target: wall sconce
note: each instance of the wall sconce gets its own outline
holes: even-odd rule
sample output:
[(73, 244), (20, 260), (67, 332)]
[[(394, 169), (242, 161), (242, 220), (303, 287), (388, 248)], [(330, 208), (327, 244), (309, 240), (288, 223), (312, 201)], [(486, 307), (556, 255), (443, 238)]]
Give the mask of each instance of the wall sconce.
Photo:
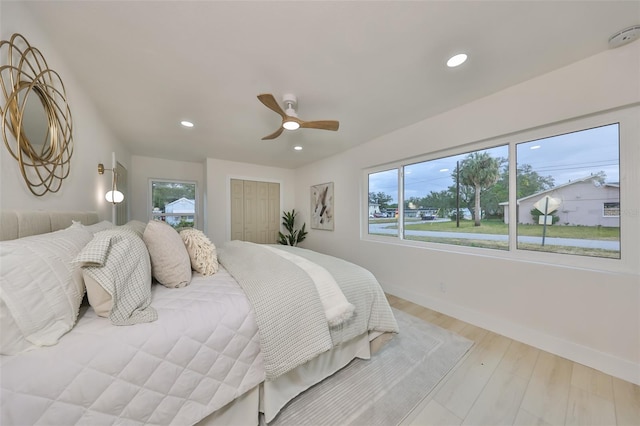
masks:
[(100, 175), (104, 174), (104, 170), (113, 172), (112, 186), (111, 190), (105, 194), (105, 199), (109, 202), (114, 204), (122, 202), (124, 199), (123, 193), (117, 190), (117, 174), (115, 169), (105, 169), (103, 164), (99, 162), (98, 167), (98, 172)]

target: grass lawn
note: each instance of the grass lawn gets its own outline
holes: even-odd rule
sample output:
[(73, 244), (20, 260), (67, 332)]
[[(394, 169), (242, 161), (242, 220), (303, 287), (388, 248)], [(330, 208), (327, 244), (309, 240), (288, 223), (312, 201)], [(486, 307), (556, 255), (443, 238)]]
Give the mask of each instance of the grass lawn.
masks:
[[(458, 229), (455, 221), (443, 222), (420, 222), (415, 219), (407, 219), (404, 226), (408, 230), (415, 230), (483, 234), (508, 235), (508, 226), (500, 220), (484, 220), (479, 227), (474, 226), (474, 222), (469, 220), (462, 220)], [(567, 226), (551, 225), (546, 228), (546, 237), (598, 240), (605, 241), (619, 241), (620, 235), (620, 229), (611, 227)], [(541, 246), (536, 244), (518, 243), (518, 249), (598, 257), (620, 258), (619, 250), (610, 250), (551, 245)], [(443, 238), (432, 236), (419, 236), (411, 235), (408, 239), (416, 241), (432, 242), (473, 247), (488, 248), (502, 250), (508, 250), (508, 242), (502, 241), (475, 240), (471, 238)], [(521, 225), (517, 228), (518, 236), (527, 236), (542, 237), (543, 225)], [(396, 219), (370, 219), (370, 223), (388, 223), (390, 227), (396, 228)]]
[[(548, 245), (543, 247), (537, 244), (519, 243), (518, 250), (525, 250), (549, 252), (554, 253), (596, 257), (620, 259), (620, 252), (610, 250), (564, 246)], [(508, 242), (504, 241), (473, 240), (467, 239), (444, 238), (416, 236), (411, 236), (409, 240), (445, 244), (458, 245), (462, 246), (503, 250), (508, 250)], [(378, 234), (384, 236), (390, 235)]]
[[(431, 222), (417, 223), (405, 222), (405, 229), (410, 230), (439, 231), (446, 232), (457, 232), (487, 234), (508, 235), (508, 225), (499, 220), (482, 220), (479, 227), (474, 226), (474, 222), (469, 220), (461, 220), (459, 229), (455, 221), (443, 222)], [(553, 225), (547, 226), (546, 233), (546, 237), (568, 238), (598, 240), (618, 241), (620, 237), (620, 228), (592, 226), (572, 226)], [(519, 236), (542, 236), (544, 226), (540, 225), (527, 225), (519, 224), (517, 228), (517, 232)], [(388, 222), (394, 223), (395, 219)]]

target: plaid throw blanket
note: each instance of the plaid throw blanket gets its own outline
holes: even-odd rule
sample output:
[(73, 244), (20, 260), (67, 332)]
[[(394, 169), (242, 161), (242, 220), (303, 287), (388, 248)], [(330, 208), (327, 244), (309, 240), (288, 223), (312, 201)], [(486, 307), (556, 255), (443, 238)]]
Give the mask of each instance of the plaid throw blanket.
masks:
[(74, 261), (82, 266), (84, 272), (96, 281), (112, 298), (113, 303), (109, 316), (111, 322), (115, 325), (130, 325), (155, 321), (158, 317), (156, 310), (151, 305), (151, 269), (149, 255), (142, 239), (138, 232), (124, 226), (98, 232), (79, 254)]
[(339, 344), (370, 330), (389, 332), (398, 332), (397, 324), (378, 282), (369, 271), (346, 261), (299, 248), (283, 246), (272, 246), (282, 250), (286, 250), (319, 264), (332, 275), (349, 302), (355, 306), (355, 312), (349, 319), (334, 327), (329, 327), (322, 304), (313, 280), (297, 265), (261, 245), (239, 241), (226, 242), (218, 251), (218, 260), (239, 283), (254, 307), (256, 315), (267, 380), (272, 380)]

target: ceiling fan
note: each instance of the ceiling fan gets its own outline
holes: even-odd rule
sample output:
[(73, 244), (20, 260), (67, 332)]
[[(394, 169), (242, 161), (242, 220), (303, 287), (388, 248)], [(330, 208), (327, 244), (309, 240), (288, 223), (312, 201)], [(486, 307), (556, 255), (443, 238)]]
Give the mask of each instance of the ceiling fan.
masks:
[(279, 105), (272, 94), (261, 94), (256, 97), (267, 107), (277, 113), (282, 117), (282, 123), (278, 130), (271, 134), (262, 138), (264, 140), (275, 139), (282, 133), (284, 129), (291, 130), (295, 130), (299, 128), (308, 128), (337, 131), (340, 123), (334, 120), (304, 121), (298, 118), (296, 112), (297, 100), (294, 94), (286, 94), (282, 97), (285, 107), (284, 111)]

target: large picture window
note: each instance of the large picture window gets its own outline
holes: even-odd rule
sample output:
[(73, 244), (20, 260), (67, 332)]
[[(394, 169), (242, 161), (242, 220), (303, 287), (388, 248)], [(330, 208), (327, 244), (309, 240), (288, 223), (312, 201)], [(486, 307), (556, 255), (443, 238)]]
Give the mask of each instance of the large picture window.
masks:
[(508, 250), (508, 226), (503, 219), (503, 211), (500, 202), (508, 199), (508, 145), (406, 165), (403, 169), (404, 183), (404, 239)]
[[(517, 144), (517, 171), (525, 170), (530, 178), (517, 180), (517, 222), (518, 249), (542, 251), (600, 257), (620, 258), (620, 216), (619, 153), (619, 124), (604, 126)], [(535, 182), (541, 183), (536, 189), (529, 187)]]
[(621, 259), (620, 236), (620, 191), (619, 124), (615, 123), (523, 142), (515, 140), (507, 141), (502, 145), (417, 161), (401, 163), (393, 169), (367, 171), (369, 200), (368, 219), (368, 235), (390, 237), (418, 244), (442, 244), (508, 251), (531, 251), (615, 259)]
[(180, 181), (150, 180), (151, 192), (151, 203), (150, 218), (154, 220), (160, 220), (170, 224), (173, 228), (192, 227), (196, 227), (197, 223), (196, 182), (190, 182)]

